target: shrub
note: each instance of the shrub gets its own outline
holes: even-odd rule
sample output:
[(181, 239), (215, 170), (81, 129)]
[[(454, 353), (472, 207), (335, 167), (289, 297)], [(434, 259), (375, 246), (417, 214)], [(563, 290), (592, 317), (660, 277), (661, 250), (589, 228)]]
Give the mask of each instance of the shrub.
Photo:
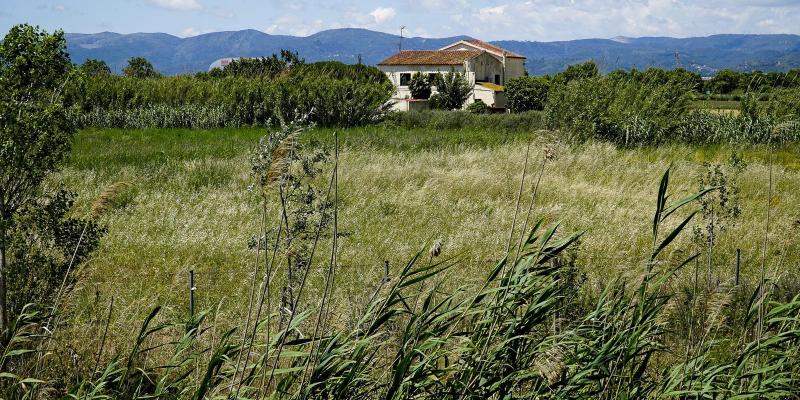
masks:
[(689, 88), (680, 84), (652, 85), (629, 81), (621, 81), (604, 77), (575, 80), (566, 85), (559, 85), (553, 88), (546, 109), (548, 124), (551, 128), (563, 130), (568, 139), (581, 142), (592, 138), (605, 140), (621, 145), (654, 144), (666, 139), (678, 125), (680, 119), (689, 108)]
[(542, 110), (544, 109), (550, 87), (550, 83), (546, 78), (525, 76), (509, 80), (505, 87), (505, 91), (508, 99), (508, 105), (512, 112), (521, 112), (533, 110)]
[(431, 83), (427, 77), (418, 71), (416, 74), (414, 74), (409, 83), (409, 89), (413, 99), (428, 99), (431, 95)]
[(451, 110), (462, 109), (465, 102), (473, 90), (466, 78), (460, 73), (452, 71), (437, 79), (436, 86), (439, 97), (435, 100), (436, 106), (432, 108), (439, 108), (447, 110)]
[(475, 114), (486, 114), (488, 111), (488, 107), (482, 100), (478, 99), (472, 103), (468, 105), (467, 110), (469, 112)]

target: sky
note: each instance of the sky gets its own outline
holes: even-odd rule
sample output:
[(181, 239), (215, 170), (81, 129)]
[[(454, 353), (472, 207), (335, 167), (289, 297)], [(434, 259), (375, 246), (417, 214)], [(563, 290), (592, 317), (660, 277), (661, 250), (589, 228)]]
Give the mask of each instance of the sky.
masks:
[(73, 33), (93, 33), (107, 31), (122, 33), (145, 32), (162, 32), (184, 37), (218, 31), (254, 29), (268, 33), (307, 36), (322, 30), (346, 27), (356, 27), (397, 34), (403, 25), (405, 36), (438, 37), (467, 35), (486, 40), (525, 40), (546, 41), (594, 38), (657, 36), (687, 37), (726, 33), (787, 33), (800, 34), (800, 0), (717, 0), (703, 1), (681, 0), (530, 0), (526, 1), (464, 0), (398, 0), (386, 1), (350, 0), (338, 1), (316, 0), (71, 0), (0, 0), (0, 32), (6, 32), (14, 24), (25, 22), (50, 30), (59, 29)]

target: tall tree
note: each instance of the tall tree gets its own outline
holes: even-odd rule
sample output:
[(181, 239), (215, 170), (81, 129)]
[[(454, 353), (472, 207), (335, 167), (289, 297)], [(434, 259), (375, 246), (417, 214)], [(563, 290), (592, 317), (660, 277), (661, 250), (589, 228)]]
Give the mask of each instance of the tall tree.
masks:
[(9, 230), (17, 213), (37, 199), (43, 180), (58, 167), (70, 150), (72, 138), (75, 132), (66, 115), (61, 92), (70, 75), (71, 63), (66, 52), (66, 42), (62, 30), (50, 34), (28, 24), (13, 26), (0, 43), (0, 332), (4, 332), (10, 317), (7, 305), (7, 281)]
[(96, 59), (86, 59), (80, 67), (81, 69), (88, 77), (105, 76), (111, 75), (112, 72), (111, 69), (105, 61)]
[(145, 57), (133, 57), (128, 60), (128, 64), (123, 70), (123, 75), (136, 78), (152, 78), (160, 76), (151, 63)]
[(452, 71), (444, 75), (437, 75), (436, 83), (437, 94), (431, 97), (436, 107), (449, 110), (454, 110), (461, 109), (472, 92), (472, 87), (464, 75), (458, 72)]

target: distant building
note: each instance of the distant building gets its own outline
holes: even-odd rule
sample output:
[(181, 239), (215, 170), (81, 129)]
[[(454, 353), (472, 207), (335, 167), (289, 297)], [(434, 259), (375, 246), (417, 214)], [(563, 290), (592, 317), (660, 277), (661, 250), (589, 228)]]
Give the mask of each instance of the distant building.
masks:
[(231, 58), (222, 58), (215, 61), (209, 66), (208, 70), (209, 72), (213, 70), (214, 69), (223, 69), (232, 62), (241, 58), (237, 57), (233, 57)]
[(385, 73), (397, 89), (393, 98), (395, 110), (404, 111), (424, 108), (426, 102), (412, 99), (408, 84), (414, 74), (418, 72), (431, 75), (453, 71), (463, 73), (474, 89), (465, 106), (479, 99), (491, 107), (501, 109), (506, 107), (507, 101), (504, 91), (504, 85), (508, 80), (525, 75), (525, 57), (482, 41), (473, 39), (457, 42), (437, 50), (415, 50), (401, 51), (378, 63), (378, 68)]

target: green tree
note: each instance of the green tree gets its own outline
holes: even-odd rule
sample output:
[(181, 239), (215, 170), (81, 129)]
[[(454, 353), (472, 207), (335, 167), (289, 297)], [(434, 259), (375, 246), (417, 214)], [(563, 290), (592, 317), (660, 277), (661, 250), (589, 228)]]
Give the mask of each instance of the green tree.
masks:
[(304, 60), (300, 58), (297, 53), (286, 50), (281, 50), (280, 56), (273, 54), (269, 57), (251, 58), (243, 58), (234, 60), (223, 69), (224, 75), (230, 76), (247, 77), (264, 77), (273, 78), (293, 67), (299, 66), (304, 64)]
[(432, 88), (430, 80), (426, 76), (419, 72), (416, 72), (411, 79), (408, 86), (413, 99), (428, 99), (431, 95)]
[(71, 74), (72, 65), (65, 51), (66, 43), (63, 32), (57, 31), (52, 34), (25, 24), (12, 27), (0, 44), (0, 325), (0, 332), (4, 331), (11, 316), (7, 304), (8, 289), (7, 274), (10, 261), (8, 252), (11, 232), (16, 225), (15, 219), (22, 210), (35, 206), (40, 197), (42, 183), (46, 177), (56, 170), (69, 152), (74, 130), (65, 113), (65, 106), (60, 94)]
[(538, 77), (525, 76), (509, 80), (505, 87), (509, 108), (514, 112), (522, 112), (532, 110), (542, 110), (544, 109), (550, 87), (550, 83), (546, 78)]
[(128, 60), (127, 66), (123, 69), (123, 73), (125, 76), (143, 79), (144, 78), (150, 78), (159, 77), (160, 75), (154, 68), (152, 64), (144, 57), (133, 57)]
[(107, 76), (111, 75), (112, 71), (105, 61), (101, 60), (93, 59), (87, 59), (80, 67), (81, 71), (88, 77)]
[(710, 80), (709, 85), (710, 90), (714, 93), (721, 94), (730, 94), (739, 86), (740, 76), (741, 74), (732, 70), (726, 69), (720, 71)]
[(598, 67), (594, 61), (586, 61), (585, 63), (570, 65), (563, 71), (555, 75), (553, 79), (554, 82), (564, 84), (574, 80), (592, 78), (599, 76), (599, 71)]
[(473, 91), (471, 86), (463, 74), (452, 71), (440, 77), (436, 80), (437, 94), (431, 106), (434, 108), (440, 108), (448, 110), (462, 109), (464, 103)]

